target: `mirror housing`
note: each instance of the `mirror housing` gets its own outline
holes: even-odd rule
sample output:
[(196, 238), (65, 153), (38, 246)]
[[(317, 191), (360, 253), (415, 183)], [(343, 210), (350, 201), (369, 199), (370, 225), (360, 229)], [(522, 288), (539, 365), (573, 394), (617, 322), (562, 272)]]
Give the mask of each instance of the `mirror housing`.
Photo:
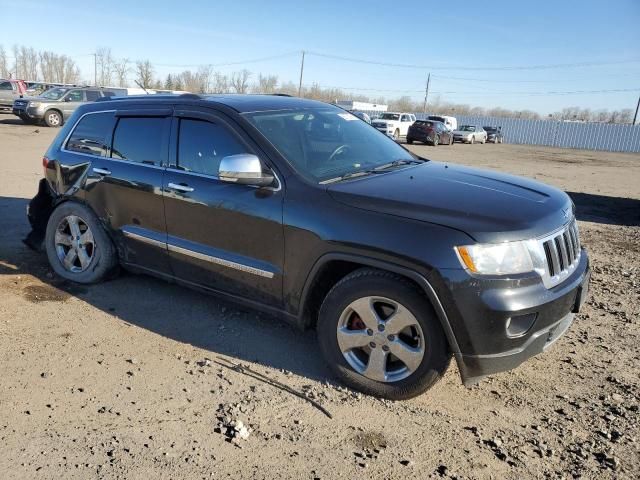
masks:
[(250, 154), (237, 154), (224, 157), (220, 163), (218, 177), (220, 181), (245, 185), (250, 185), (263, 187), (272, 185), (274, 181), (273, 175), (263, 173), (261, 161), (256, 155)]

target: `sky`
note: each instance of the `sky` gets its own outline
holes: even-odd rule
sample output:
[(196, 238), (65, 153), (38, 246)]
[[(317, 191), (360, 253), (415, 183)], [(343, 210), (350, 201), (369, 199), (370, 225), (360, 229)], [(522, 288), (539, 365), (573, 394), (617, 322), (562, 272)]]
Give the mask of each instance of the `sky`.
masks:
[(255, 79), (259, 73), (278, 75), (280, 81), (299, 81), (301, 52), (306, 51), (303, 84), (340, 87), (349, 92), (391, 98), (406, 95), (422, 102), (427, 75), (431, 73), (430, 98), (477, 106), (529, 110), (547, 114), (569, 106), (597, 109), (635, 108), (640, 94), (640, 0), (468, 1), (445, 2), (426, 0), (381, 1), (375, 0), (307, 1), (272, 0), (194, 1), (71, 1), (0, 0), (0, 44), (8, 51), (14, 43), (70, 55), (80, 66), (83, 79), (93, 79), (93, 52), (100, 47), (109, 47), (116, 58), (148, 59), (155, 65), (158, 77), (210, 63), (223, 74), (247, 68)]

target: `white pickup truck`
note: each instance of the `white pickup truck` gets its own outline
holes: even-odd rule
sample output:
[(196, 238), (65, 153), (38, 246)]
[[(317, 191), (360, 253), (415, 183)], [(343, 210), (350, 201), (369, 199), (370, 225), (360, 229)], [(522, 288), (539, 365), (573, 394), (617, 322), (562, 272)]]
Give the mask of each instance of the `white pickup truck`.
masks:
[(372, 126), (391, 137), (396, 141), (400, 139), (400, 137), (406, 137), (409, 128), (416, 120), (415, 115), (408, 113), (385, 112), (378, 118), (371, 122)]

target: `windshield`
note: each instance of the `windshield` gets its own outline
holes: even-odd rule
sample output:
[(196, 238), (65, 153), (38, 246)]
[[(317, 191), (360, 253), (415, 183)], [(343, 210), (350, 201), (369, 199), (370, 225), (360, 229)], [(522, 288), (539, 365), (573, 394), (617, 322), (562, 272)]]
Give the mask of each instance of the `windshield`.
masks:
[(403, 148), (394, 141), (351, 114), (336, 108), (321, 107), (312, 109), (271, 112), (258, 112), (245, 114), (246, 118), (254, 124), (257, 128), (277, 149), (300, 174), (316, 183), (350, 174), (368, 171), (395, 161), (415, 162), (418, 158)]
[(53, 88), (43, 93), (38, 97), (41, 98), (52, 100), (58, 100), (70, 89), (62, 88)]
[(476, 127), (474, 126), (464, 125), (459, 129), (462, 131), (470, 131), (472, 132), (476, 130)]
[(389, 113), (384, 113), (378, 118), (385, 120), (395, 120), (395, 121), (399, 120), (400, 116), (399, 114)]

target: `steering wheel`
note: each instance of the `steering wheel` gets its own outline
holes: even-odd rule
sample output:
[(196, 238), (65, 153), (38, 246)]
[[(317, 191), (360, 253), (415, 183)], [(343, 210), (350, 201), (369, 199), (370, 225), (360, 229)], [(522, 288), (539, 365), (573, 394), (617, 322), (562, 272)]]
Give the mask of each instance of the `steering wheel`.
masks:
[(344, 144), (337, 147), (328, 158), (327, 162), (330, 162), (334, 160), (338, 155), (342, 154), (351, 149), (351, 148), (348, 144)]

